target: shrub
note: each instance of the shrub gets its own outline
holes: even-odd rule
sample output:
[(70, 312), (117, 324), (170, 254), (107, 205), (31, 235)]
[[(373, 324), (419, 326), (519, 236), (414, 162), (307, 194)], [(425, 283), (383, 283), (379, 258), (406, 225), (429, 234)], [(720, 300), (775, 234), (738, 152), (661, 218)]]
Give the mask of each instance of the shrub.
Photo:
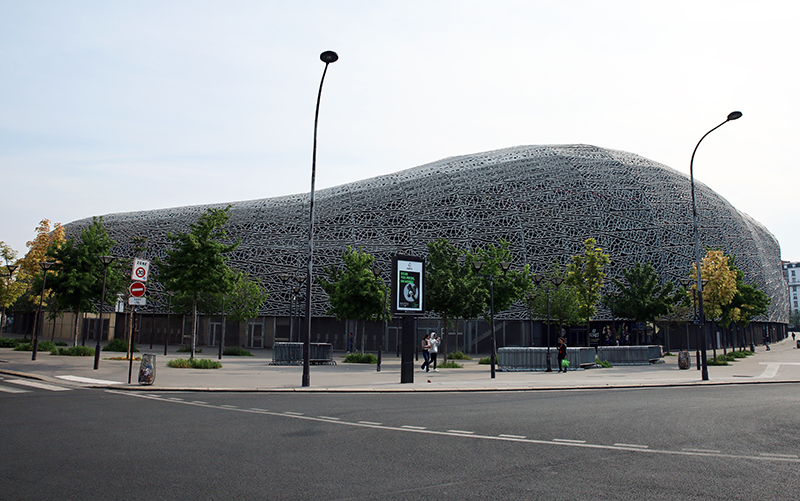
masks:
[(368, 353), (364, 354), (356, 353), (351, 353), (346, 355), (344, 359), (344, 363), (358, 363), (373, 364), (377, 364), (377, 358), (374, 354)]
[(725, 366), (729, 365), (725, 355), (720, 355), (715, 358), (711, 358), (707, 360), (707, 365), (720, 366)]
[(611, 363), (605, 360), (600, 360), (600, 359), (596, 357), (596, 364), (601, 366), (603, 368), (612, 368), (613, 366)]
[(61, 346), (65, 347), (69, 345), (65, 342), (61, 341), (55, 343), (55, 346)]
[(253, 356), (252, 353), (245, 349), (238, 347), (229, 347), (224, 349), (223, 355), (230, 356)]
[[(121, 338), (115, 338), (106, 345), (103, 349), (103, 351), (123, 352), (127, 354), (128, 348), (128, 342)], [(131, 342), (131, 348), (132, 352), (136, 352), (140, 351), (136, 348), (135, 342)]]
[(472, 358), (460, 351), (456, 351), (447, 355), (447, 359), (458, 360), (472, 360), (470, 359)]
[(186, 359), (179, 358), (168, 361), (167, 365), (168, 367), (177, 368), (209, 369), (217, 369), (222, 367), (222, 363), (208, 359), (198, 359), (194, 358)]
[(491, 357), (483, 357), (485, 358), (481, 358), (478, 363), (484, 365), (490, 365), (491, 363)]
[(0, 338), (0, 348), (13, 348), (20, 344), (21, 340), (14, 338)]
[(439, 364), (438, 363), (438, 367), (445, 368), (463, 368), (463, 365), (461, 364), (456, 363), (455, 361), (451, 360), (448, 359), (445, 363)]
[(55, 347), (51, 350), (50, 355), (70, 356), (94, 356), (95, 352), (95, 349), (90, 347), (84, 346), (74, 346), (66, 348), (59, 347)]
[[(57, 346), (53, 343), (45, 340), (46, 341), (39, 341), (37, 349), (39, 351), (51, 351)], [(14, 351), (33, 351), (33, 345), (32, 341), (27, 343), (19, 343), (14, 347)]]
[(14, 351), (32, 351), (33, 347), (32, 343), (28, 342), (24, 343), (20, 343), (16, 344), (13, 348)]
[(753, 354), (754, 353), (747, 350), (741, 351), (743, 350), (737, 350), (739, 351), (734, 351), (730, 352), (731, 355), (736, 358), (745, 358)]
[(726, 354), (725, 353), (724, 357), (726, 361), (736, 361), (736, 358), (732, 352), (730, 352)]

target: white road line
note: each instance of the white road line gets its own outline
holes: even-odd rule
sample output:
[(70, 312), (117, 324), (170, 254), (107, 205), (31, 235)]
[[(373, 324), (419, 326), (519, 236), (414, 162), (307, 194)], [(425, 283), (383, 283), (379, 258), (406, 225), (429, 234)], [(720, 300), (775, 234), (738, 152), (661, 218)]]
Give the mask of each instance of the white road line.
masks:
[(375, 426), (380, 426), (384, 423), (377, 422), (363, 421), (358, 421), (359, 425), (360, 424)]
[(471, 431), (459, 430), (452, 429), (450, 430), (446, 430), (450, 433), (461, 434), (466, 434), (468, 435), (477, 433), (475, 431)]
[(796, 455), (785, 454), (769, 453), (759, 453), (760, 456), (768, 457), (783, 458), (797, 459), (799, 457)]
[(68, 375), (62, 375), (60, 376), (56, 376), (56, 378), (70, 381), (89, 384), (104, 385), (116, 385), (123, 384), (122, 382), (97, 379), (89, 378), (80, 376)]
[(3, 392), (15, 394), (23, 393), (27, 393), (30, 391), (28, 390), (20, 389), (16, 388), (1, 386), (0, 387), (0, 391)]
[(341, 418), (326, 416), (317, 416), (321, 419), (328, 420), (339, 421), (340, 419)]
[(269, 412), (269, 410), (268, 409), (256, 408), (252, 408), (249, 410), (257, 412)]
[(184, 400), (184, 399), (177, 397), (171, 397), (167, 400), (170, 400), (178, 402), (183, 402)]
[(19, 379), (6, 379), (7, 382), (36, 388), (51, 391), (71, 391), (71, 389), (34, 381)]
[(220, 405), (220, 407), (228, 409), (238, 409), (238, 407), (237, 406), (229, 405)]
[(500, 434), (499, 436), (504, 438), (519, 439), (524, 439), (528, 438), (526, 436), (514, 435), (504, 434)]
[(719, 450), (696, 449), (694, 448), (684, 448), (681, 450), (689, 452), (701, 453), (716, 454), (722, 452)]
[(207, 405), (208, 403), (209, 402), (199, 401), (192, 401), (191, 403), (202, 405)]
[[(367, 427), (380, 430), (454, 437), (472, 440), (505, 441), (535, 445), (571, 447), (586, 449), (616, 451), (625, 450), (649, 455), (690, 456), (731, 460), (752, 460), (791, 463), (800, 463), (800, 458), (791, 456), (777, 455), (759, 455), (689, 451), (685, 450), (651, 449), (647, 446), (641, 445), (617, 443), (612, 446), (608, 445), (570, 442), (558, 442), (547, 440), (542, 440), (512, 435), (499, 435), (460, 434), (443, 431), (429, 430), (424, 427), (405, 425), (399, 427), (367, 422), (352, 422), (340, 420), (332, 423), (342, 426)], [(225, 409), (221, 407), (208, 405), (207, 408), (216, 408), (233, 412), (256, 413), (278, 417), (314, 421), (331, 424), (332, 421), (312, 416), (305, 416), (301, 413), (285, 412), (275, 412), (263, 410), (243, 409)], [(106, 389), (105, 392), (128, 397), (148, 399), (152, 396), (119, 390)], [(198, 405), (193, 403), (172, 399), (172, 403), (187, 405)]]
[(582, 440), (564, 439), (554, 438), (553, 441), (555, 442), (570, 443), (581, 444), (586, 443), (586, 440)]

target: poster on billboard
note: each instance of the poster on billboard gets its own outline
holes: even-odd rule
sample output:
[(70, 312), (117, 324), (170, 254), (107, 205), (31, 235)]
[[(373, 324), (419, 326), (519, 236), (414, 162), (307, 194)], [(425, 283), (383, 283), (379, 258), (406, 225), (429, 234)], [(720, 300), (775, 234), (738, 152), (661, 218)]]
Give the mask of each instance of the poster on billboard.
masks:
[(424, 262), (423, 258), (408, 256), (396, 255), (393, 259), (392, 288), (392, 300), (393, 314), (424, 314), (424, 286), (423, 282), (424, 270)]

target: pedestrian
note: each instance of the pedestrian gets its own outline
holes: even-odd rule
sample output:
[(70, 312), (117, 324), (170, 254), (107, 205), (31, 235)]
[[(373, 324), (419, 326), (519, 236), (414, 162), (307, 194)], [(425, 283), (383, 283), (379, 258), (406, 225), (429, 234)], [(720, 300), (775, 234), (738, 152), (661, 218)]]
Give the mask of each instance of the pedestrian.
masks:
[(423, 372), (430, 372), (430, 349), (431, 345), (430, 340), (430, 334), (426, 333), (422, 342), (422, 350), (424, 361), (421, 368)]
[(796, 333), (792, 332), (792, 339), (794, 343), (795, 340), (795, 334)]
[(762, 335), (762, 339), (765, 346), (766, 351), (770, 351), (769, 340), (768, 334), (764, 333)]
[(429, 354), (430, 352), (431, 363), (433, 367), (433, 372), (438, 372), (437, 365), (438, 348), (440, 344), (440, 340), (437, 336), (435, 332), (431, 332), (430, 347)]
[(352, 353), (353, 349), (354, 341), (354, 334), (351, 332), (348, 337), (347, 352), (348, 353)]
[(559, 345), (558, 346), (557, 356), (558, 360), (559, 373), (563, 371), (565, 373), (567, 372), (567, 368), (564, 364), (564, 360), (566, 359), (567, 355), (567, 346), (565, 341), (563, 337), (558, 340)]

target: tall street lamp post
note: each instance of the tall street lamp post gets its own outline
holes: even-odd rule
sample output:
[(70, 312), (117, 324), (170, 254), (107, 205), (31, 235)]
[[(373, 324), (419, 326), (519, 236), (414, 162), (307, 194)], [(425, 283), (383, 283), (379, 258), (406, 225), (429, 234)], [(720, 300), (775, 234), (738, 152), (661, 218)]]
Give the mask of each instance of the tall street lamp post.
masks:
[[(483, 266), (483, 262), (479, 261), (472, 262), (476, 275), (488, 278), (490, 279), (490, 318), (491, 340), (491, 354), (490, 358), (491, 364), (491, 378), (495, 378), (496, 342), (494, 324), (494, 299), (493, 286), (495, 274), (481, 275), (480, 271)], [(500, 264), (504, 277), (510, 267), (511, 262), (505, 261)]]
[[(96, 336), (96, 342), (94, 362), (94, 371), (99, 369), (100, 350), (101, 351), (100, 345), (103, 329), (103, 314), (106, 282), (108, 266), (117, 258), (114, 256), (108, 255), (99, 256), (99, 258), (104, 267), (104, 271), (99, 314), (99, 329)], [(151, 342), (152, 340), (152, 331), (151, 333)]]
[(53, 266), (53, 262), (42, 261), (39, 264), (43, 272), (43, 278), (42, 289), (40, 297), (40, 303), (39, 307), (37, 328), (34, 332), (34, 337), (32, 355), (32, 361), (35, 361), (37, 357), (38, 347), (38, 332), (42, 330), (43, 318), (42, 310), (43, 304), (43, 297), (45, 290), (47, 271), (49, 269)]
[(734, 111), (727, 116), (726, 120), (710, 130), (706, 134), (701, 137), (693, 151), (690, 162), (690, 176), (693, 220), (694, 245), (696, 269), (696, 282), (698, 298), (698, 311), (699, 321), (703, 332), (701, 352), (702, 373), (701, 377), (703, 381), (709, 380), (706, 356), (707, 335), (703, 307), (703, 289), (701, 273), (701, 261), (700, 244), (698, 228), (698, 218), (696, 206), (695, 187), (693, 173), (693, 161), (697, 150), (701, 142), (712, 132), (726, 123), (740, 118), (743, 114), (738, 111)]
[(320, 83), (316, 105), (315, 115), (314, 130), (311, 182), (309, 212), (310, 212), (308, 265), (306, 291), (306, 317), (307, 329), (305, 335), (303, 347), (303, 362), (302, 385), (304, 388), (310, 386), (310, 368), (309, 364), (310, 350), (311, 326), (312, 277), (313, 255), (314, 209), (315, 176), (316, 166), (317, 134), (319, 109), (322, 90), (325, 77), (327, 70), (329, 64), (338, 61), (338, 55), (333, 51), (325, 51), (320, 56), (321, 61), (325, 63), (325, 66)]

